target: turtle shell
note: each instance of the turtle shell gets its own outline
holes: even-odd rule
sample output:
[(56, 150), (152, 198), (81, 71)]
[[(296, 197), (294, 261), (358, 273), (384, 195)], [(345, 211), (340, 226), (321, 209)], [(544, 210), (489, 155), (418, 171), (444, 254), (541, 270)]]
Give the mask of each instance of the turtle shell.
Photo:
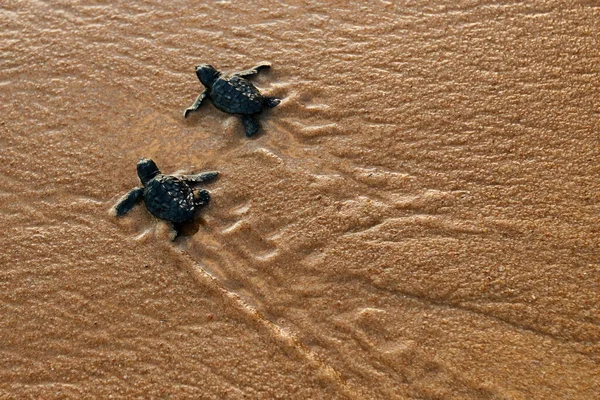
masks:
[(148, 210), (154, 215), (159, 218), (173, 222), (184, 222), (193, 218), (195, 209), (193, 192), (189, 185), (184, 181), (174, 176), (162, 175), (158, 175), (146, 185), (144, 193), (144, 201)]
[(214, 105), (221, 110), (228, 113), (246, 115), (258, 113), (262, 111), (264, 103), (264, 98), (253, 84), (243, 78), (235, 76), (226, 76), (218, 79), (213, 85), (210, 94), (211, 99)]

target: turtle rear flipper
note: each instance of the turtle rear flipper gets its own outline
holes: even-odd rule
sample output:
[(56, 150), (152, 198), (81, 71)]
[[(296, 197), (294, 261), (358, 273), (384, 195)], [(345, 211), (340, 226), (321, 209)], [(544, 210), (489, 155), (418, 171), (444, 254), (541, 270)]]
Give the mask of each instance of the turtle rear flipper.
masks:
[(170, 221), (161, 220), (157, 222), (155, 229), (155, 236), (161, 240), (168, 240), (172, 242), (180, 235), (183, 224), (170, 222)]
[(260, 127), (259, 123), (258, 122), (253, 116), (249, 115), (242, 115), (242, 122), (244, 126), (246, 135), (248, 137), (255, 135), (258, 131)]
[(274, 97), (265, 97), (265, 101), (264, 103), (267, 107), (271, 108), (275, 107), (281, 103), (281, 99)]
[(268, 69), (272, 66), (268, 63), (264, 63), (258, 65), (254, 67), (234, 74), (234, 75), (245, 78), (251, 77), (257, 74), (262, 70), (264, 69)]
[(113, 209), (114, 209), (116, 216), (122, 216), (129, 212), (142, 197), (144, 192), (143, 188), (138, 187), (133, 189), (119, 199), (119, 200)]

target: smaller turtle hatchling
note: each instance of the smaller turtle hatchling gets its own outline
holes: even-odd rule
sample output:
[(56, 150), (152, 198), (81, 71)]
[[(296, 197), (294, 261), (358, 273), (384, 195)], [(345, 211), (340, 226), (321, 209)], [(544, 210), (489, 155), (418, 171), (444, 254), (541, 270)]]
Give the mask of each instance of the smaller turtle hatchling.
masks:
[(137, 164), (137, 172), (143, 187), (136, 187), (123, 196), (113, 208), (117, 216), (122, 216), (131, 210), (142, 197), (148, 211), (158, 218), (171, 222), (177, 234), (178, 224), (192, 220), (196, 210), (208, 204), (210, 197), (208, 190), (193, 191), (192, 186), (213, 180), (217, 177), (218, 173), (213, 171), (190, 175), (168, 175), (162, 174), (153, 160), (142, 158)]
[(230, 75), (223, 74), (210, 65), (204, 64), (195, 67), (197, 76), (206, 89), (199, 95), (195, 101), (184, 113), (185, 119), (192, 112), (197, 111), (204, 99), (209, 98), (216, 108), (227, 113), (240, 115), (245, 129), (246, 136), (251, 137), (259, 131), (259, 124), (256, 119), (257, 115), (262, 112), (265, 107), (271, 108), (277, 106), (281, 100), (277, 98), (263, 96), (255, 86), (245, 78), (258, 74), (261, 70), (270, 68), (270, 64), (261, 64), (249, 69)]

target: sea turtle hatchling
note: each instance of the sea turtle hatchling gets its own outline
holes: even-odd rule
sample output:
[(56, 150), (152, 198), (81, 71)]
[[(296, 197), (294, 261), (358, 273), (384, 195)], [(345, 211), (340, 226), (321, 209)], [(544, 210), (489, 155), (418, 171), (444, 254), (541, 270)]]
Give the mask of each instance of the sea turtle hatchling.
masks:
[[(162, 174), (153, 160), (142, 158), (137, 164), (137, 172), (143, 187), (136, 187), (123, 196), (114, 207), (116, 215), (121, 216), (129, 212), (138, 201), (143, 198), (148, 211), (157, 217), (175, 224), (183, 223), (192, 219), (196, 210), (206, 205), (210, 199), (209, 191), (203, 189), (195, 192), (192, 188), (193, 185), (213, 180), (217, 177), (218, 173), (214, 171), (191, 175), (168, 175)], [(173, 227), (177, 231), (177, 224)]]
[(197, 111), (203, 100), (208, 97), (217, 108), (227, 113), (240, 115), (245, 129), (246, 136), (251, 137), (259, 131), (259, 125), (255, 117), (266, 107), (271, 108), (277, 106), (281, 100), (277, 98), (263, 96), (255, 86), (245, 78), (258, 74), (261, 70), (270, 68), (270, 64), (261, 64), (249, 69), (230, 75), (223, 74), (210, 65), (205, 64), (196, 66), (196, 75), (206, 89), (200, 94), (192, 105), (184, 111), (184, 119), (192, 112)]

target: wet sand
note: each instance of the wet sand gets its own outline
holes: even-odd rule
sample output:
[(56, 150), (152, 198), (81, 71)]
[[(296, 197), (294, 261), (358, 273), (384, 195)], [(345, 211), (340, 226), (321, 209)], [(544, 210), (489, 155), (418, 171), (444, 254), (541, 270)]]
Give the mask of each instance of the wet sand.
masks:
[[(537, 2), (533, 4), (462, 1), (450, 6), (437, 2), (374, 2), (367, 6), (312, 2), (120, 3), (2, 1), (0, 100), (4, 106), (0, 126), (0, 265), (0, 398), (118, 398), (479, 399), (591, 399), (600, 397), (600, 148), (599, 144), (600, 10), (593, 2)], [(209, 185), (212, 203), (199, 214), (196, 226), (171, 244), (163, 228), (141, 205), (120, 220), (108, 212), (119, 196), (139, 183), (134, 165), (141, 156), (153, 158), (164, 172), (218, 170), (221, 179)], [(251, 141), (244, 137), (240, 121), (207, 104), (185, 121), (181, 115), (202, 89), (192, 68), (206, 61), (228, 72), (250, 67), (261, 61), (272, 61), (273, 69), (253, 80), (265, 93), (285, 99), (261, 118), (263, 133)]]

